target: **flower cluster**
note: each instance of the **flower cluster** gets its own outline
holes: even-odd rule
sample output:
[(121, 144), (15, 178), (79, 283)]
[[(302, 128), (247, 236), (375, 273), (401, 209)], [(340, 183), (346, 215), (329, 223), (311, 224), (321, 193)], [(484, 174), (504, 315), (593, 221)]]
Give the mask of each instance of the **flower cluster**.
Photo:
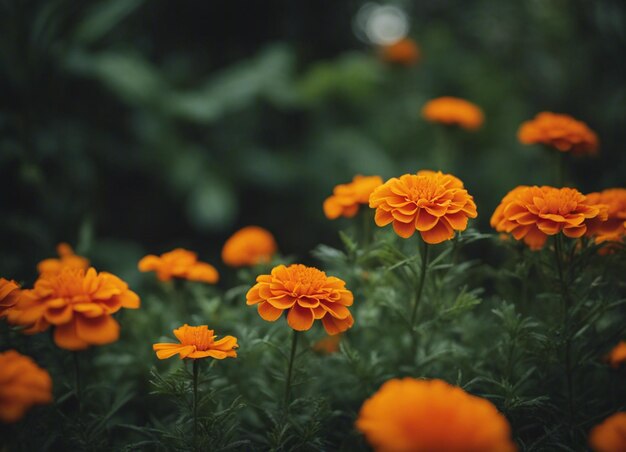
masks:
[(119, 336), (119, 324), (111, 315), (123, 308), (137, 309), (140, 304), (139, 296), (129, 289), (127, 284), (115, 275), (105, 272), (97, 273), (93, 267), (85, 271), (81, 269), (63, 268), (59, 274), (42, 274), (31, 290), (23, 290), (17, 302), (8, 312), (7, 318), (10, 323), (27, 327), (25, 332), (30, 333), (42, 332), (54, 325), (54, 341), (59, 347), (70, 350), (80, 350), (92, 345), (103, 345), (116, 341)]
[(595, 452), (619, 452), (626, 451), (626, 412), (620, 412), (614, 414), (592, 429), (589, 436), (589, 444)]
[(10, 309), (16, 304), (19, 296), (21, 292), (18, 284), (14, 281), (5, 279), (6, 278), (0, 278), (0, 318), (5, 317)]
[(222, 259), (228, 266), (235, 267), (251, 266), (261, 263), (269, 262), (277, 250), (277, 244), (272, 234), (267, 230), (257, 226), (247, 226), (234, 233), (225, 243), (222, 250)]
[(52, 402), (52, 382), (49, 373), (41, 368), (30, 358), (21, 354), (14, 350), (9, 350), (0, 354), (0, 421), (6, 423), (13, 423), (19, 421), (32, 406), (38, 404), (46, 404)]
[(454, 237), (455, 231), (462, 231), (466, 229), (469, 217), (474, 219), (477, 215), (476, 206), (472, 196), (465, 190), (462, 182), (457, 178), (451, 175), (430, 171), (420, 171), (416, 175), (406, 174), (398, 178), (392, 178), (376, 189), (370, 196), (370, 207), (376, 209), (375, 220), (376, 224), (381, 227), (391, 224), (398, 235), (404, 238), (410, 238), (417, 230), (425, 242), (432, 244), (440, 243)]
[(458, 387), (452, 386), (441, 380), (420, 380), (406, 378), (389, 380), (369, 399), (363, 404), (356, 422), (357, 427), (376, 451), (395, 451), (399, 452), (422, 451), (462, 451), (501, 452), (518, 450), (512, 440), (509, 423), (493, 404), (487, 400), (469, 394)]
[(587, 235), (594, 236), (596, 243), (601, 243), (607, 241), (621, 241), (626, 234), (626, 189), (620, 188), (613, 188), (598, 192), (587, 194), (587, 201), (592, 204), (601, 204), (606, 206), (608, 216), (605, 222), (597, 218), (589, 221)]
[(323, 206), (324, 213), (328, 219), (335, 219), (341, 216), (350, 218), (356, 215), (359, 209), (362, 204), (368, 204), (371, 193), (378, 187), (383, 184), (382, 178), (378, 176), (368, 176), (356, 175), (351, 183), (337, 185), (333, 190), (333, 194), (324, 201)]
[(549, 112), (541, 112), (533, 119), (522, 123), (518, 131), (518, 138), (521, 143), (526, 144), (542, 144), (550, 147), (562, 152), (570, 152), (577, 155), (590, 154), (595, 154), (598, 150), (598, 137), (585, 123), (577, 120), (568, 115)]
[(86, 270), (89, 266), (89, 260), (86, 258), (75, 254), (74, 251), (70, 245), (66, 243), (60, 243), (57, 247), (57, 253), (60, 258), (51, 258), (43, 260), (37, 265), (38, 272), (41, 274), (56, 274), (60, 273), (62, 269), (66, 268), (81, 269)]
[(217, 282), (219, 278), (217, 270), (210, 264), (198, 261), (196, 253), (181, 248), (177, 248), (160, 256), (152, 255), (148, 255), (141, 259), (138, 265), (139, 270), (143, 272), (155, 271), (159, 280), (164, 281), (168, 281), (174, 278), (179, 278), (194, 281), (199, 281), (213, 284)]
[(404, 38), (392, 44), (380, 47), (380, 55), (381, 59), (389, 63), (405, 66), (411, 66), (417, 63), (420, 58), (420, 50), (416, 42), (409, 38)]
[(290, 327), (298, 331), (304, 331), (311, 328), (315, 320), (321, 320), (327, 333), (332, 335), (345, 331), (353, 325), (354, 321), (347, 307), (353, 304), (353, 293), (345, 288), (345, 282), (335, 277), (329, 277), (323, 272), (315, 268), (297, 264), (288, 266), (282, 265), (275, 267), (269, 275), (261, 275), (257, 277), (257, 283), (246, 293), (247, 305), (257, 305), (259, 315), (266, 321), (276, 321), (284, 311), (288, 311), (287, 320)]
[(491, 225), (496, 231), (510, 234), (517, 240), (523, 240), (533, 250), (541, 249), (544, 245), (548, 236), (553, 236), (561, 232), (569, 238), (578, 238), (586, 233), (589, 220), (596, 218), (600, 221), (606, 220), (607, 215), (605, 206), (590, 202), (585, 196), (575, 189), (571, 188), (557, 188), (546, 186), (518, 186), (506, 195), (494, 212), (490, 221)]
[(193, 359), (197, 359), (209, 357), (216, 359), (224, 359), (230, 357), (237, 357), (237, 353), (234, 349), (238, 347), (237, 338), (230, 336), (217, 340), (213, 330), (209, 330), (207, 325), (195, 326), (184, 325), (173, 330), (173, 335), (179, 340), (179, 344), (173, 343), (158, 343), (153, 345), (153, 350), (156, 351), (158, 359), (166, 359), (178, 354), (181, 359), (188, 358)]
[(425, 104), (422, 110), (422, 115), (428, 122), (459, 126), (468, 130), (475, 130), (481, 127), (484, 121), (484, 115), (481, 109), (476, 105), (466, 100), (458, 98), (446, 96), (431, 100)]

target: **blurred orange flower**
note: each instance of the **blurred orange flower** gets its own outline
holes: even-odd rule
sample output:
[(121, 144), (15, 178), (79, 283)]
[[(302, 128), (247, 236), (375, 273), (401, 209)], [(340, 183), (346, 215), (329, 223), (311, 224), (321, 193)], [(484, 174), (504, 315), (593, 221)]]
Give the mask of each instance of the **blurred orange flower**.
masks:
[(356, 215), (359, 209), (361, 204), (368, 204), (371, 193), (378, 187), (383, 184), (382, 178), (378, 176), (368, 176), (356, 175), (351, 183), (337, 185), (333, 190), (333, 194), (324, 201), (323, 206), (324, 213), (328, 219), (335, 219), (341, 216), (350, 218)]
[(589, 436), (589, 443), (592, 449), (596, 452), (626, 452), (626, 412), (619, 412), (612, 415), (591, 430)]
[(608, 355), (607, 359), (609, 363), (612, 367), (617, 368), (626, 361), (626, 341), (621, 341), (614, 347)]
[(578, 238), (585, 234), (589, 220), (593, 218), (603, 221), (607, 219), (606, 206), (594, 204), (574, 188), (557, 188), (546, 186), (518, 186), (506, 195), (491, 217), (490, 224), (497, 231), (511, 234), (517, 240), (523, 240), (533, 250), (541, 249), (544, 245), (548, 235), (555, 235), (561, 232), (571, 238)]
[(0, 421), (7, 423), (13, 423), (19, 421), (25, 414), (28, 409), (37, 404), (46, 404), (52, 402), (52, 381), (47, 371), (41, 368), (29, 357), (21, 354), (14, 350), (9, 350), (0, 354)]
[(184, 325), (172, 331), (179, 341), (179, 344), (171, 343), (158, 343), (153, 345), (153, 350), (157, 352), (158, 359), (166, 359), (178, 354), (181, 359), (187, 358), (196, 359), (211, 357), (217, 359), (224, 359), (228, 357), (237, 357), (237, 352), (233, 349), (238, 348), (237, 339), (232, 336), (228, 336), (216, 341), (216, 337), (213, 330), (209, 330), (207, 325), (195, 326)]
[(453, 97), (447, 96), (434, 99), (427, 102), (422, 109), (422, 115), (426, 121), (448, 125), (456, 125), (468, 130), (475, 130), (481, 127), (484, 121), (484, 115), (481, 109), (476, 105), (466, 100)]
[(57, 346), (70, 350), (80, 350), (92, 345), (103, 345), (116, 341), (119, 336), (119, 323), (110, 315), (123, 308), (137, 309), (140, 305), (139, 297), (129, 289), (127, 284), (115, 275), (105, 272), (97, 273), (94, 268), (89, 268), (86, 272), (81, 269), (64, 268), (59, 274), (44, 274), (37, 281), (33, 289), (23, 291), (16, 304), (8, 313), (8, 319), (10, 323), (29, 327), (23, 332), (30, 334), (42, 332), (54, 325), (54, 340)]
[(518, 131), (518, 138), (521, 143), (526, 144), (542, 144), (556, 149), (562, 152), (571, 152), (578, 155), (589, 154), (596, 154), (598, 150), (598, 139), (596, 134), (583, 122), (579, 121), (568, 115), (549, 112), (541, 112), (533, 119), (522, 123)]
[(404, 38), (392, 44), (380, 47), (380, 57), (385, 61), (393, 64), (397, 64), (407, 66), (411, 66), (415, 64), (419, 61), (421, 53), (417, 43), (412, 39), (408, 38)]
[(462, 231), (466, 229), (469, 217), (474, 219), (477, 215), (476, 206), (471, 195), (464, 189), (462, 181), (451, 175), (426, 170), (418, 172), (416, 175), (406, 174), (398, 178), (392, 178), (379, 187), (371, 194), (369, 206), (376, 209), (375, 221), (378, 226), (383, 227), (391, 223), (396, 233), (403, 238), (410, 238), (417, 229), (426, 243), (435, 244), (454, 238), (454, 231)]
[(596, 218), (589, 221), (587, 235), (594, 236), (596, 243), (601, 243), (607, 241), (621, 241), (626, 234), (626, 189), (620, 188), (613, 188), (598, 192), (587, 194), (587, 201), (592, 204), (601, 204), (606, 205), (608, 217), (606, 221), (602, 221)]
[(64, 268), (70, 268), (86, 270), (89, 266), (89, 260), (86, 258), (75, 254), (71, 246), (66, 243), (61, 243), (57, 245), (57, 252), (60, 258), (51, 258), (40, 261), (36, 268), (40, 274), (58, 274)]
[(497, 452), (514, 451), (518, 449), (511, 439), (511, 430), (508, 422), (490, 401), (468, 394), (460, 388), (449, 384), (441, 380), (420, 380), (409, 378), (389, 380), (370, 398), (364, 402), (355, 425), (365, 436), (370, 445), (377, 451), (409, 452), (414, 451), (466, 451)]
[(327, 277), (325, 273), (315, 268), (297, 264), (288, 266), (280, 265), (274, 268), (270, 275), (261, 275), (257, 277), (257, 284), (252, 287), (246, 295), (247, 305), (258, 305), (258, 313), (265, 321), (276, 321), (284, 311), (288, 311), (287, 320), (290, 327), (298, 331), (304, 331), (311, 328), (315, 320), (321, 319), (327, 333), (333, 335), (345, 331), (353, 325), (354, 321), (347, 307), (353, 305), (353, 293), (345, 288), (345, 282), (335, 277)]
[(16, 282), (12, 280), (8, 280), (4, 278), (0, 278), (0, 318), (5, 317), (9, 309), (13, 307), (16, 303), (20, 293), (20, 286)]
[(217, 270), (210, 264), (198, 261), (196, 253), (181, 248), (177, 248), (160, 256), (152, 255), (148, 255), (141, 259), (138, 264), (139, 270), (143, 272), (155, 271), (159, 280), (164, 281), (168, 281), (174, 278), (186, 279), (192, 281), (199, 281), (213, 284), (217, 282), (219, 278)]
[(222, 250), (222, 259), (228, 266), (235, 267), (250, 266), (265, 262), (269, 262), (277, 250), (277, 245), (273, 236), (270, 232), (263, 228), (256, 226), (247, 226), (234, 233), (225, 243)]
[(335, 335), (329, 335), (318, 341), (312, 346), (313, 350), (321, 354), (331, 354), (335, 353), (339, 351), (339, 346), (341, 338), (340, 333)]

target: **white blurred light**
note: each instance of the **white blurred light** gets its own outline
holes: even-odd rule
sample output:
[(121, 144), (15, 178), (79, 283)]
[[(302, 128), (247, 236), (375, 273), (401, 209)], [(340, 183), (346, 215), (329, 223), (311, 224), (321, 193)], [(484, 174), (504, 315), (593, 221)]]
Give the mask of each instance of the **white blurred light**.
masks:
[(355, 32), (360, 39), (366, 38), (371, 43), (378, 45), (389, 45), (398, 41), (407, 35), (409, 26), (407, 15), (400, 8), (389, 5), (380, 5), (376, 3), (370, 2), (363, 5), (358, 12), (355, 18)]

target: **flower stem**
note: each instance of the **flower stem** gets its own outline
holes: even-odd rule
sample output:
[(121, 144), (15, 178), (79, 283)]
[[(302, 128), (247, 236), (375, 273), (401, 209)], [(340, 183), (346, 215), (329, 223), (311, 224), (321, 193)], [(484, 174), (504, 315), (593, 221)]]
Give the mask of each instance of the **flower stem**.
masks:
[(421, 266), (419, 278), (413, 307), (409, 326), (410, 325), (412, 340), (411, 356), (414, 357), (416, 352), (417, 344), (417, 336), (414, 329), (419, 305), (421, 300), (428, 266), (429, 256), (429, 247), (427, 243), (422, 240), (421, 259)]
[(199, 360), (194, 358), (193, 363), (193, 438), (194, 446), (198, 445), (197, 444), (197, 423), (198, 399), (198, 389), (199, 367)]
[(75, 391), (78, 405), (78, 409), (79, 415), (82, 411), (82, 390), (80, 374), (80, 359), (78, 350), (71, 353), (72, 354), (74, 366), (75, 378)]
[(298, 331), (293, 330), (291, 350), (288, 367), (287, 374), (285, 390), (285, 410), (288, 407), (290, 398), (291, 388), (291, 384), (293, 365), (296, 353), (298, 337), (299, 337)]

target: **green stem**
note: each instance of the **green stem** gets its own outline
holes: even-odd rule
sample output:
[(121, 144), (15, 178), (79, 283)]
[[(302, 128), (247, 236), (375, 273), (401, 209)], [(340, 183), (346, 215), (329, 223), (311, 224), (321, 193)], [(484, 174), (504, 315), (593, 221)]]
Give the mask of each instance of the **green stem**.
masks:
[(72, 352), (74, 366), (75, 376), (75, 390), (78, 406), (78, 412), (81, 413), (82, 411), (82, 390), (80, 374), (80, 367), (79, 352), (77, 351)]
[(565, 153), (557, 150), (552, 149), (549, 151), (555, 154), (554, 159), (556, 187), (563, 187), (565, 183)]
[(197, 416), (198, 408), (198, 389), (199, 367), (199, 360), (194, 358), (193, 363), (193, 438), (194, 446), (198, 445), (197, 444), (197, 424), (198, 414)]
[(569, 331), (569, 319), (570, 297), (569, 292), (565, 278), (562, 259), (562, 236), (558, 233), (554, 239), (555, 259), (561, 288), (563, 320), (564, 327), (565, 347), (565, 365), (566, 387), (568, 404), (569, 418), (570, 425), (572, 424), (574, 412), (573, 393), (573, 382), (571, 358), (571, 337)]
[(412, 335), (411, 359), (414, 359), (417, 347), (417, 335), (415, 331), (415, 324), (418, 310), (421, 300), (428, 266), (429, 256), (429, 247), (427, 243), (422, 240), (421, 261), (421, 266), (419, 278), (412, 311), (410, 321), (411, 337)]
[(288, 366), (286, 382), (285, 391), (285, 410), (288, 407), (290, 398), (291, 388), (291, 381), (292, 377), (293, 365), (295, 358), (297, 346), (298, 337), (299, 337), (298, 331), (293, 330), (291, 350), (289, 362)]

